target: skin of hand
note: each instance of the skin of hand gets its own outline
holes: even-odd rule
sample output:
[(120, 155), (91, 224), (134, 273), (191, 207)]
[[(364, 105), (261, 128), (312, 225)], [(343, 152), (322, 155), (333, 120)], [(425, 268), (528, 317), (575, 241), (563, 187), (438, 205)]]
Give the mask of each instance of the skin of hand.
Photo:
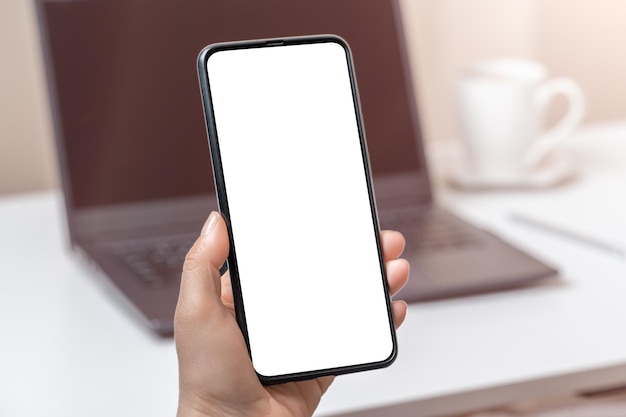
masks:
[[(228, 273), (220, 276), (219, 269), (228, 256), (229, 244), (226, 225), (221, 215), (213, 211), (207, 220), (200, 235), (186, 257), (183, 269), (180, 292), (175, 318), (175, 339), (179, 365), (179, 394), (178, 417), (209, 416), (290, 417), (312, 415), (324, 393), (335, 377), (325, 377), (304, 381), (265, 386), (259, 382), (249, 356), (244, 338), (235, 319), (232, 290)], [(390, 293), (395, 294), (407, 283), (409, 272), (408, 261), (399, 258), (404, 248), (405, 240), (399, 232), (382, 231), (381, 238)], [(402, 323), (406, 315), (407, 305), (402, 301), (392, 301), (392, 309), (396, 328)]]

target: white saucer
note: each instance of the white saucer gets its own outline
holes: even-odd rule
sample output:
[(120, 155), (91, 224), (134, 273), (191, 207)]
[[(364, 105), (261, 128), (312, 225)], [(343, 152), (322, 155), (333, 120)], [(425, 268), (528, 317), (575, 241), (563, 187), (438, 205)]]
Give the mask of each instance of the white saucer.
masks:
[(457, 164), (451, 168), (447, 175), (447, 179), (450, 184), (457, 188), (470, 191), (486, 190), (493, 189), (532, 189), (547, 188), (555, 186), (565, 182), (573, 178), (576, 173), (576, 167), (574, 159), (570, 155), (563, 153), (548, 156), (534, 171), (527, 174), (514, 174), (495, 177), (489, 177), (473, 174), (465, 164)]

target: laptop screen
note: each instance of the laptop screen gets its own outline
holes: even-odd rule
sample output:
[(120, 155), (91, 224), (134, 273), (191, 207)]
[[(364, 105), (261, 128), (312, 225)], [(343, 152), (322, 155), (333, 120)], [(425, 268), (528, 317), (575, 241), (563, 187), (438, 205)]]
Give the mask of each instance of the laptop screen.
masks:
[(422, 147), (412, 99), (413, 92), (406, 75), (393, 0), (40, 0), (39, 8), (55, 113), (58, 145), (68, 205), (75, 209), (167, 199), (213, 192), (213, 183), (196, 68), (197, 55), (204, 46), (221, 41), (317, 34), (336, 34), (346, 39), (352, 50), (372, 168), (374, 177), (408, 173), (424, 177)]

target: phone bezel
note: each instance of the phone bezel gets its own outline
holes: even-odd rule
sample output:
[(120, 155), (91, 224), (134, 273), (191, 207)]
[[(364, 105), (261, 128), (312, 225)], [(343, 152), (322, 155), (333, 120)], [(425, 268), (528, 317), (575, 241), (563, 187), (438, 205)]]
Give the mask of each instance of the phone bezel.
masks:
[(235, 244), (230, 223), (230, 213), (221, 160), (220, 149), (214, 114), (207, 68), (209, 58), (214, 54), (223, 51), (238, 49), (266, 48), (295, 45), (331, 42), (339, 44), (345, 52), (349, 75), (362, 156), (378, 253), (389, 322), (392, 346), (389, 357), (381, 361), (279, 375), (263, 375), (255, 371), (263, 384), (272, 384), (303, 380), (332, 375), (337, 375), (383, 368), (392, 364), (397, 356), (397, 341), (382, 250), (376, 205), (368, 154), (352, 57), (349, 46), (343, 38), (334, 35), (308, 36), (277, 38), (228, 42), (211, 44), (203, 49), (198, 56), (198, 73), (206, 124), (219, 209), (226, 221), (230, 244), (228, 261), (234, 298), (236, 318), (243, 334), (250, 354), (250, 347), (245, 314), (244, 301), (242, 297), (238, 271)]

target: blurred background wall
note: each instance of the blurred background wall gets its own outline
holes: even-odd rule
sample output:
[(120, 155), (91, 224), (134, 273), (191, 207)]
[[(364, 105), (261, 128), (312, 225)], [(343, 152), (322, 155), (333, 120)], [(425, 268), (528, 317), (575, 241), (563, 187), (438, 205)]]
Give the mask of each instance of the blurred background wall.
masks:
[[(450, 140), (458, 137), (454, 100), (454, 82), (460, 69), (471, 61), (493, 57), (512, 56), (539, 60), (545, 63), (553, 74), (571, 76), (581, 84), (588, 101), (587, 123), (626, 117), (626, 0), (450, 0), (400, 0), (425, 133), (428, 140)], [(30, 0), (0, 0), (0, 195), (57, 187), (59, 183), (38, 38), (34, 8)]]
[(48, 112), (46, 90), (34, 10), (31, 0), (0, 0), (0, 194), (19, 192), (50, 188), (58, 184), (50, 118)]
[[(480, 59), (509, 56), (539, 60), (546, 64), (552, 75), (568, 76), (578, 80), (586, 96), (588, 107), (585, 122), (589, 123), (626, 117), (626, 16), (626, 0), (401, 0), (412, 60), (414, 75), (418, 81), (417, 86), (427, 136), (429, 140), (458, 138), (454, 98), (454, 83), (460, 69), (469, 62)], [(553, 118), (557, 117), (560, 103), (556, 102)]]

